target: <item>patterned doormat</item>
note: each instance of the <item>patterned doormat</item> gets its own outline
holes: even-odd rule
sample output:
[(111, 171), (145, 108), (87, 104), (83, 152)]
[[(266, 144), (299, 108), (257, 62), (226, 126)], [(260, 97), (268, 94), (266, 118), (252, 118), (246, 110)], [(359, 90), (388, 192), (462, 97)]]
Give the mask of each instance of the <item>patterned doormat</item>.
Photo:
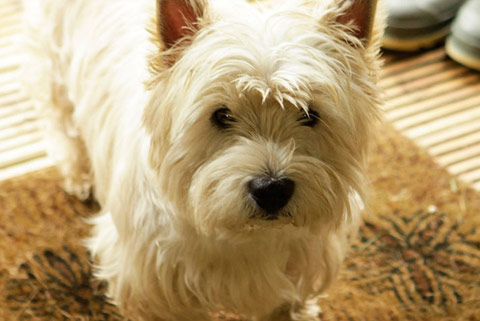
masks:
[[(451, 177), (425, 154), (391, 128), (382, 126), (379, 131), (377, 140), (373, 147), (369, 170), (372, 183), (371, 206), (365, 217), (359, 236), (347, 260), (337, 283), (321, 301), (323, 320), (480, 320), (480, 193), (463, 186)], [(50, 169), (0, 183), (0, 320), (123, 320), (120, 315), (104, 296), (105, 284), (92, 279), (92, 268), (88, 256), (81, 243), (88, 234), (88, 227), (83, 221), (98, 209), (94, 203), (82, 203), (62, 191), (58, 174), (54, 169)], [(220, 315), (216, 320), (238, 320), (233, 316)]]

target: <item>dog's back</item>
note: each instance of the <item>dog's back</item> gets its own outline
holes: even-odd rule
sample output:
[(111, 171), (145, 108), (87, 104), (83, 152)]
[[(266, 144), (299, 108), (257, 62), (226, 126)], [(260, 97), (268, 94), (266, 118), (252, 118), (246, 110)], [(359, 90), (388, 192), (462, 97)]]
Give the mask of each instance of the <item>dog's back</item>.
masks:
[[(47, 146), (66, 179), (66, 190), (82, 198), (88, 197), (93, 180), (98, 189), (97, 198), (102, 199), (110, 180), (109, 170), (115, 161), (115, 141), (98, 137), (116, 137), (127, 141), (133, 137), (126, 134), (140, 126), (143, 102), (144, 95), (138, 93), (144, 91), (144, 84), (148, 76), (148, 55), (152, 52), (150, 37), (146, 28), (154, 12), (154, 1), (123, 0), (86, 1), (82, 0), (61, 1), (53, 0), (25, 0), (24, 4), (25, 14), (25, 59), (23, 76), (24, 86), (41, 116), (48, 142), (55, 141)], [(91, 161), (95, 154), (110, 150), (110, 156)], [(133, 143), (128, 145), (133, 148)]]

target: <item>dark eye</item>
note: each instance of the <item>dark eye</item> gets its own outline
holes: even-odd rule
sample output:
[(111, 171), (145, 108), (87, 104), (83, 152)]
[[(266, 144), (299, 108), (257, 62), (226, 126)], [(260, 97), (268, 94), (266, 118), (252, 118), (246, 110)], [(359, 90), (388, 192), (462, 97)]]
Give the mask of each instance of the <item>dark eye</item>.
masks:
[(227, 128), (231, 127), (235, 120), (232, 115), (232, 113), (229, 108), (224, 107), (223, 108), (217, 109), (212, 115), (212, 119), (213, 123), (223, 129), (223, 128)]
[(300, 119), (299, 120), (302, 126), (314, 127), (319, 121), (320, 118), (318, 113), (315, 111), (311, 109), (309, 109), (307, 113), (307, 111), (304, 111)]

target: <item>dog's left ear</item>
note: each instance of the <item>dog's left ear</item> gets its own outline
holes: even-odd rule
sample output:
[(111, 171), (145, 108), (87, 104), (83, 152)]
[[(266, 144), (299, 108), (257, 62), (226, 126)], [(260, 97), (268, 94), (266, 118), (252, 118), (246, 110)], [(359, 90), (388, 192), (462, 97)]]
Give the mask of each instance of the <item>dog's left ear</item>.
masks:
[(372, 31), (374, 23), (377, 4), (377, 0), (344, 0), (343, 3), (346, 9), (341, 15), (337, 17), (337, 22), (344, 25), (352, 26), (352, 34), (362, 41), (364, 45), (368, 45), (372, 35)]
[(198, 29), (200, 21), (204, 17), (206, 9), (206, 0), (157, 0), (157, 26), (159, 35), (167, 49), (177, 44), (188, 36), (193, 36)]

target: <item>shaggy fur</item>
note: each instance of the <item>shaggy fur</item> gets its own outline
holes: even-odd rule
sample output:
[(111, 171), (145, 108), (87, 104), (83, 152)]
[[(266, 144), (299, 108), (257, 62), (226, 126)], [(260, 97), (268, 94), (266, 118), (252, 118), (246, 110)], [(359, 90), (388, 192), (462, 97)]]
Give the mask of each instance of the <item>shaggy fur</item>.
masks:
[[(279, 312), (291, 320), (317, 320), (316, 296), (324, 291), (334, 280), (344, 256), (348, 234), (355, 230), (365, 192), (363, 169), (369, 138), (378, 113), (376, 78), (378, 67), (379, 25), (370, 33), (372, 10), (351, 7), (349, 2), (333, 3), (326, 1), (285, 1), (270, 8), (250, 5), (241, 1), (162, 0), (155, 6), (154, 0), (26, 0), (25, 5), (28, 37), (25, 82), (35, 104), (42, 113), (49, 150), (65, 178), (65, 190), (85, 199), (92, 190), (103, 209), (93, 221), (93, 235), (86, 245), (98, 259), (97, 277), (109, 281), (109, 294), (124, 313), (138, 320), (187, 321), (209, 320), (209, 313), (220, 310), (232, 311), (261, 320), (279, 320)], [(262, 210), (255, 204), (246, 187), (251, 180), (266, 175), (273, 177), (287, 177), (295, 182), (294, 195), (275, 220), (262, 220)], [(212, 114), (221, 107), (230, 109), (233, 120), (228, 128), (220, 128), (212, 122)], [(314, 127), (302, 125), (301, 121), (312, 109), (320, 116)]]

